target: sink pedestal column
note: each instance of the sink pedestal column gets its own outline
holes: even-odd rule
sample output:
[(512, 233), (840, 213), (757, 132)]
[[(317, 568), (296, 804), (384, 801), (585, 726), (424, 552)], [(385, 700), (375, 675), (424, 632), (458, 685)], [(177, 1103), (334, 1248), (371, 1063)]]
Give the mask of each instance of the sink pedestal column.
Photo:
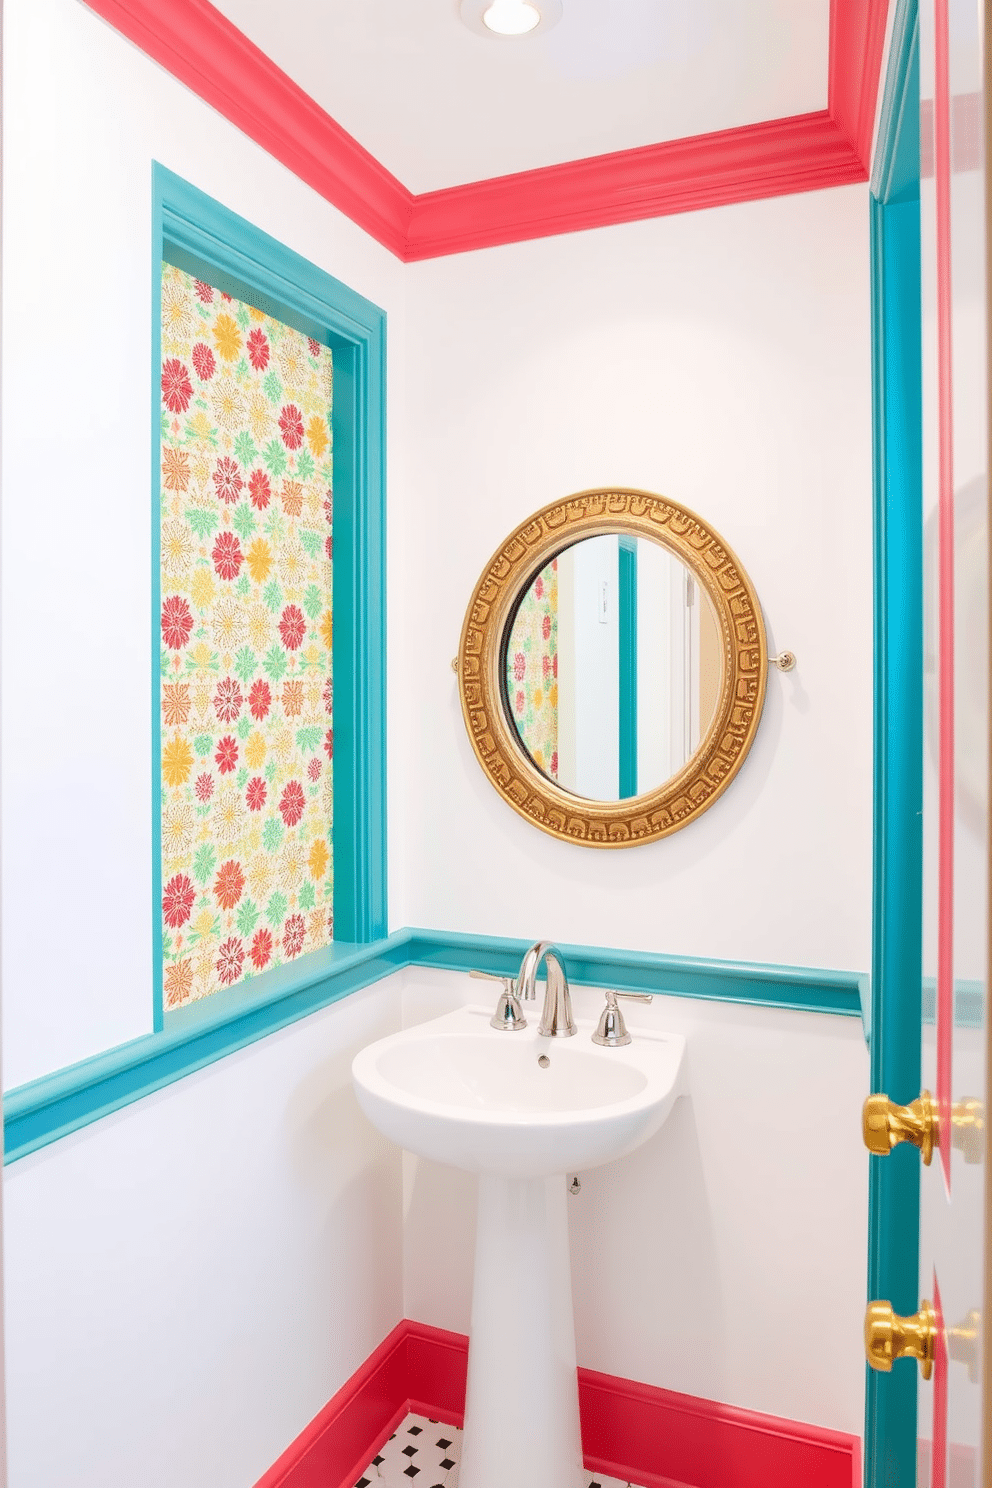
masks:
[(479, 1179), (478, 1216), (465, 1424), (459, 1478), (461, 1488), (579, 1488), (583, 1477), (564, 1176), (521, 1179), (482, 1174)]

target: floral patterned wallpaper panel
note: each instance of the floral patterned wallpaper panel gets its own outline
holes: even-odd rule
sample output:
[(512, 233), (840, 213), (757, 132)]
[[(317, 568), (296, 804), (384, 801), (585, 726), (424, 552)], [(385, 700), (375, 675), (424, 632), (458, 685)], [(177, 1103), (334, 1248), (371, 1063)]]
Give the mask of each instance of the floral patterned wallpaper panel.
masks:
[(535, 579), (520, 603), (513, 621), (506, 659), (506, 685), (513, 718), (524, 745), (537, 765), (554, 780), (558, 773), (558, 566), (555, 559)]
[(331, 349), (169, 264), (163, 264), (161, 345), (161, 843), (164, 1006), (175, 1009), (327, 944), (333, 937), (332, 773), (333, 769)]

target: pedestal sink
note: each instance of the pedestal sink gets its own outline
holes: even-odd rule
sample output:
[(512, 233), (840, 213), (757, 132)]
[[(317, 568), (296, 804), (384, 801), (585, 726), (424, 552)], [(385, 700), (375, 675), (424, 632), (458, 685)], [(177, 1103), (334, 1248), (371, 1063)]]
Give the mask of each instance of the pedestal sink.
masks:
[(679, 1093), (685, 1045), (681, 1036), (636, 1031), (628, 1047), (602, 1049), (591, 1041), (593, 1025), (580, 1022), (575, 1037), (540, 1037), (536, 1024), (511, 1033), (489, 1027), (489, 1008), (467, 1007), (375, 1042), (360, 1052), (351, 1066), (357, 1097), (367, 1116), (383, 1134), (413, 1153), (479, 1174), (478, 1219), (465, 1424), (459, 1480), (460, 1488), (580, 1488), (582, 1467), (567, 1227), (565, 1174), (603, 1164), (631, 1151), (660, 1129)]

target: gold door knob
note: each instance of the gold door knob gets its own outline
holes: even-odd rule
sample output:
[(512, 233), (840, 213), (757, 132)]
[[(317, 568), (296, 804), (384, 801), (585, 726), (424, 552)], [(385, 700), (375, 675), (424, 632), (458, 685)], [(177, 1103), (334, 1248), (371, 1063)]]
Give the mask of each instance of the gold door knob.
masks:
[(898, 1106), (882, 1094), (873, 1094), (865, 1101), (863, 1109), (863, 1135), (865, 1145), (871, 1153), (885, 1157), (899, 1143), (907, 1141), (919, 1148), (924, 1165), (930, 1164), (938, 1132), (936, 1105), (930, 1093), (924, 1090), (919, 1098), (907, 1106)]
[(864, 1330), (866, 1360), (872, 1368), (885, 1372), (891, 1371), (894, 1360), (904, 1357), (914, 1357), (920, 1361), (923, 1380), (930, 1380), (933, 1366), (936, 1332), (936, 1314), (931, 1302), (924, 1300), (917, 1314), (909, 1317), (898, 1317), (889, 1302), (871, 1302), (866, 1310)]

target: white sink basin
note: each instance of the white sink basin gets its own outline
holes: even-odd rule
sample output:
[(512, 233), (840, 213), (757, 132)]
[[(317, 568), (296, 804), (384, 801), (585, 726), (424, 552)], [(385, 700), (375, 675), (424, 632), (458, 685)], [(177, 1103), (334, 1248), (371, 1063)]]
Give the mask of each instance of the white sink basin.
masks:
[(491, 1008), (467, 1007), (376, 1042), (359, 1053), (351, 1066), (358, 1099), (369, 1120), (385, 1135), (411, 1152), (470, 1171), (523, 1178), (546, 1176), (599, 1165), (630, 1152), (660, 1128), (679, 1093), (685, 1041), (678, 1035), (637, 1032), (630, 1046), (603, 1049), (590, 1040), (594, 1025), (579, 1022), (577, 1035), (567, 1039), (538, 1036), (536, 1016), (525, 1029), (508, 1033), (489, 1027)]
[(529, 1026), (511, 1033), (490, 1027), (491, 1008), (467, 1007), (373, 1043), (357, 1055), (351, 1069), (361, 1109), (382, 1133), (413, 1153), (479, 1174), (478, 1215), (466, 1410), (458, 1488), (582, 1488), (583, 1474), (571, 1291), (565, 1173), (602, 1164), (630, 1152), (660, 1128), (680, 1092), (685, 1041), (678, 1035), (634, 1031), (631, 1045), (607, 1049), (592, 1043), (593, 1024), (580, 1023), (570, 1038), (540, 1037), (537, 1016), (528, 1003)]

